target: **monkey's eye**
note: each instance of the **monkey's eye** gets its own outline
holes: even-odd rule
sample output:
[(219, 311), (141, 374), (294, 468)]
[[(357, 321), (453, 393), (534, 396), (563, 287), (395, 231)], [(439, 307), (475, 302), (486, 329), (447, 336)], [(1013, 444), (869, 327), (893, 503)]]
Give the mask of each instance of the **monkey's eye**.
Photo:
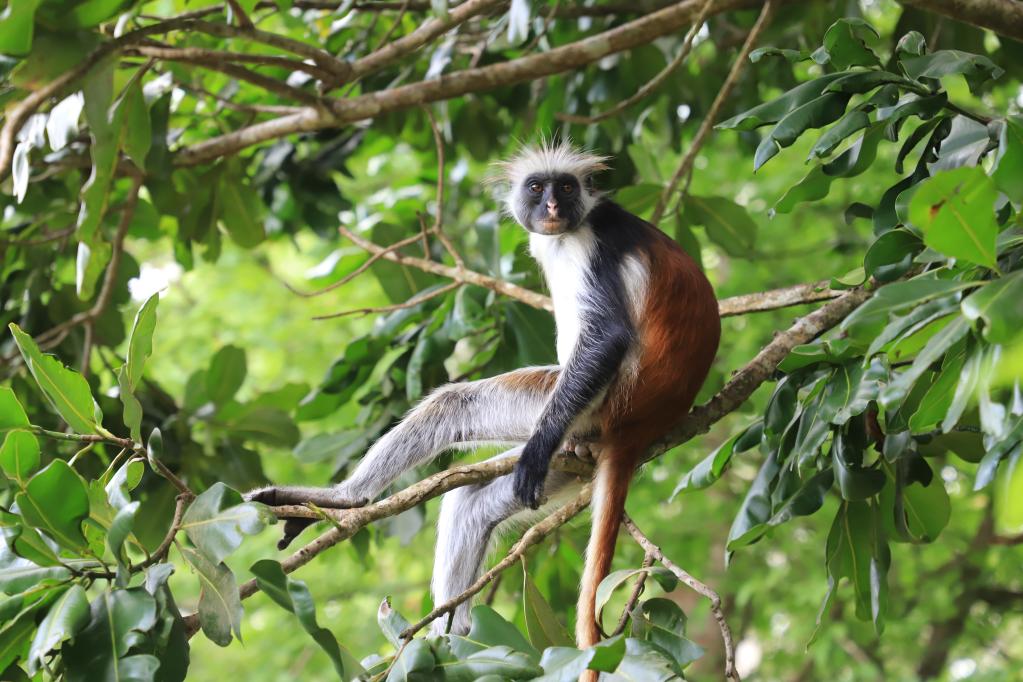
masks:
[(542, 192), (543, 188), (542, 184), (538, 182), (530, 183), (528, 187), (529, 191), (535, 194), (538, 194)]
[(575, 188), (572, 184), (566, 183), (562, 185), (561, 189), (564, 194), (568, 195), (572, 194)]

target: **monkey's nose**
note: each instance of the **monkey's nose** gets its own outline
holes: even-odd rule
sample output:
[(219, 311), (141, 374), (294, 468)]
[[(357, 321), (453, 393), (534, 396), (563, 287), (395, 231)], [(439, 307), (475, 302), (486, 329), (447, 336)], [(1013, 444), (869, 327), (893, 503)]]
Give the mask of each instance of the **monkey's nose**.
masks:
[(558, 206), (557, 202), (553, 201), (549, 201), (547, 204), (548, 211), (550, 215), (555, 216), (557, 215)]

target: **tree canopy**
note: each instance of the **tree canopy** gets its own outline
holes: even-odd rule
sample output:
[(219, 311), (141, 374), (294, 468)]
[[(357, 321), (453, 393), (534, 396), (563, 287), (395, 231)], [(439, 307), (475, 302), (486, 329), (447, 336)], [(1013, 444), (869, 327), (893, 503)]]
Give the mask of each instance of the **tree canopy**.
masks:
[[(593, 1), (411, 0), (18, 0), (0, 11), (0, 322), (0, 671), (10, 680), (330, 679), (367, 680), (575, 679), (588, 667), (617, 680), (730, 679), (1014, 679), (1023, 664), (1023, 393), (1023, 4), (1014, 0)], [(589, 488), (500, 543), (481, 580), (456, 601), (476, 599), (469, 636), (426, 637), (422, 628), (454, 607), (430, 602), (428, 586), (438, 495), (510, 472), (514, 460), (481, 463), (494, 448), (444, 455), (363, 508), (271, 507), (244, 501), (240, 493), (268, 482), (321, 485), (340, 480), (371, 444), (432, 388), (555, 360), (551, 304), (520, 228), (504, 218), (489, 166), (526, 143), (562, 136), (614, 159), (596, 183), (623, 207), (655, 223), (697, 260), (716, 288), (724, 324), (721, 349), (695, 408), (649, 453), (632, 489), (613, 571), (597, 593), (606, 641), (580, 652), (568, 637), (585, 542)], [(277, 553), (278, 516), (318, 519), (293, 553)], [(592, 464), (561, 454), (553, 465), (588, 479)]]

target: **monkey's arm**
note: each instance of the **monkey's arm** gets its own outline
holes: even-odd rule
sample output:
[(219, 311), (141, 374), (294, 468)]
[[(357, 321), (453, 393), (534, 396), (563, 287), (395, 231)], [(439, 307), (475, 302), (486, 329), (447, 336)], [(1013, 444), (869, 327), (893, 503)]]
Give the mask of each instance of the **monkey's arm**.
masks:
[(576, 346), (559, 379), (514, 470), (514, 490), (517, 498), (530, 508), (538, 509), (551, 459), (574, 422), (608, 386), (618, 371), (634, 339), (634, 333), (630, 322), (612, 309), (604, 307), (589, 313), (585, 318)]

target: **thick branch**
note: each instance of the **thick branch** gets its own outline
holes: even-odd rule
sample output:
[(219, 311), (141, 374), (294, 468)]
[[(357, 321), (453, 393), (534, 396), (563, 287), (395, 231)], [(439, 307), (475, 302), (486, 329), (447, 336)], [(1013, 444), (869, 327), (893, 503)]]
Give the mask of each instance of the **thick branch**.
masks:
[(660, 548), (656, 545), (640, 530), (629, 516), (625, 515), (623, 525), (648, 555), (652, 556), (669, 570), (683, 583), (710, 601), (710, 608), (720, 630), (725, 650), (725, 678), (738, 681), (739, 677), (735, 667), (735, 658), (733, 638), (721, 606), (722, 602), (718, 594), (711, 588), (688, 573), (665, 556)]
[[(180, 165), (193, 165), (239, 151), (248, 146), (288, 134), (338, 126), (423, 104), (565, 72), (597, 61), (606, 56), (646, 44), (659, 37), (669, 34), (690, 23), (702, 7), (702, 0), (687, 0), (604, 32), (552, 50), (493, 65), (461, 71), (434, 79), (341, 100), (328, 100), (330, 111), (309, 110), (303, 118), (288, 117), (254, 125), (186, 147), (178, 152), (176, 163)], [(716, 14), (747, 5), (747, 0), (719, 0), (711, 10)]]
[(1023, 3), (1016, 0), (899, 0), (904, 4), (912, 6), (960, 21), (991, 30), (997, 33), (1023, 41)]

